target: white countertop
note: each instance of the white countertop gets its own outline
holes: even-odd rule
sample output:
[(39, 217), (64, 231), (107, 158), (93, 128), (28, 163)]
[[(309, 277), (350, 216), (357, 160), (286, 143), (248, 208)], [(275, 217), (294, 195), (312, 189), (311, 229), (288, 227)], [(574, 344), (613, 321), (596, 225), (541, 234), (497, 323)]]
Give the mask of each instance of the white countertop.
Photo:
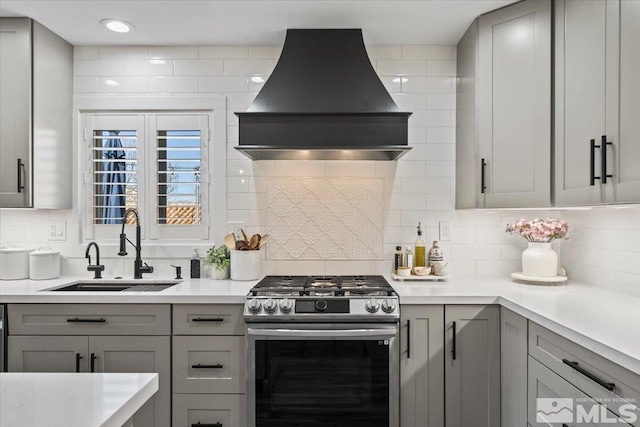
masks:
[[(399, 295), (401, 304), (499, 304), (615, 362), (640, 375), (640, 298), (598, 287), (585, 285), (569, 281), (567, 285), (555, 286), (538, 286), (521, 284), (507, 278), (477, 279), (453, 279), (447, 282), (400, 282), (387, 278)], [(79, 280), (92, 280), (85, 277), (69, 277), (46, 281), (0, 281), (0, 303), (164, 303), (168, 304), (221, 303), (243, 303), (247, 292), (258, 281), (241, 281), (201, 279), (185, 279), (177, 285), (159, 292), (40, 292), (44, 290), (56, 287)], [(141, 281), (157, 282), (162, 280), (154, 279)]]
[(139, 374), (129, 373), (125, 374), (113, 373), (0, 373), (0, 425), (5, 426), (38, 427), (67, 427), (122, 426), (158, 389), (158, 374), (153, 373)]

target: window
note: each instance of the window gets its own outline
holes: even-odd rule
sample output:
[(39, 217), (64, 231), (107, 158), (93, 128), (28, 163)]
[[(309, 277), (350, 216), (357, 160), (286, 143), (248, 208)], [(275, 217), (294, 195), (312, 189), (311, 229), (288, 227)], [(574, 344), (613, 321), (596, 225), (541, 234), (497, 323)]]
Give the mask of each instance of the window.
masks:
[[(83, 116), (85, 127), (84, 132), (88, 156), (85, 173), (85, 188), (87, 204), (86, 208), (85, 237), (96, 239), (116, 239), (126, 208), (137, 208), (141, 219), (143, 238), (150, 240), (160, 240), (209, 239), (209, 115), (202, 113), (171, 113), (137, 112), (128, 114), (87, 114)], [(134, 218), (130, 215), (127, 223), (134, 223)]]

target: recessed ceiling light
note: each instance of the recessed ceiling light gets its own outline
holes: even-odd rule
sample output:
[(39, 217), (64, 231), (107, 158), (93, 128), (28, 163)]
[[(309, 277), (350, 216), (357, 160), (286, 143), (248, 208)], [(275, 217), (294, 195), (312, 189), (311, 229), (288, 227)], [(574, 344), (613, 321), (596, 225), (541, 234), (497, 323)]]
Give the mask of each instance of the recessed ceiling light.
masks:
[(120, 20), (116, 19), (104, 19), (100, 21), (100, 24), (104, 26), (108, 29), (115, 32), (122, 33), (126, 33), (132, 31), (135, 27), (131, 24), (125, 21)]

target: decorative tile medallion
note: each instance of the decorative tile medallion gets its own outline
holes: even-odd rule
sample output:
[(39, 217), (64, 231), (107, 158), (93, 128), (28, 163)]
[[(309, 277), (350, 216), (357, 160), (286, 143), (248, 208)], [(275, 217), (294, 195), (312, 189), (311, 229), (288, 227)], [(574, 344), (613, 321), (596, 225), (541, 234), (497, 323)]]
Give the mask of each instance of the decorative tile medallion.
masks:
[(384, 181), (380, 178), (267, 178), (266, 186), (267, 231), (270, 237), (266, 255), (268, 259), (281, 260), (380, 260), (383, 256), (383, 203)]

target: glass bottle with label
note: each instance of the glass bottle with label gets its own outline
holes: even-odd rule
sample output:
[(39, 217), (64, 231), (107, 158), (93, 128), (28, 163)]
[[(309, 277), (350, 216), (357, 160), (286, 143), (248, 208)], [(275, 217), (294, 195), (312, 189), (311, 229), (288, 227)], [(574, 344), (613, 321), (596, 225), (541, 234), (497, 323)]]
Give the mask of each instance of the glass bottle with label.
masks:
[(405, 258), (404, 266), (409, 268), (412, 269), (414, 265), (414, 256), (413, 254), (410, 246), (406, 246), (405, 251), (405, 255), (404, 260)]
[(425, 266), (425, 257), (426, 253), (425, 244), (422, 234), (421, 224), (419, 221), (417, 229), (417, 239), (415, 243), (414, 258), (414, 263), (416, 267)]
[(396, 273), (399, 267), (403, 267), (403, 256), (402, 247), (400, 246), (396, 246), (396, 251), (394, 255), (394, 261), (393, 272)]
[(434, 263), (441, 262), (444, 260), (443, 252), (441, 248), (439, 246), (439, 242), (434, 240), (433, 244), (428, 253), (428, 261), (430, 266), (434, 266)]

